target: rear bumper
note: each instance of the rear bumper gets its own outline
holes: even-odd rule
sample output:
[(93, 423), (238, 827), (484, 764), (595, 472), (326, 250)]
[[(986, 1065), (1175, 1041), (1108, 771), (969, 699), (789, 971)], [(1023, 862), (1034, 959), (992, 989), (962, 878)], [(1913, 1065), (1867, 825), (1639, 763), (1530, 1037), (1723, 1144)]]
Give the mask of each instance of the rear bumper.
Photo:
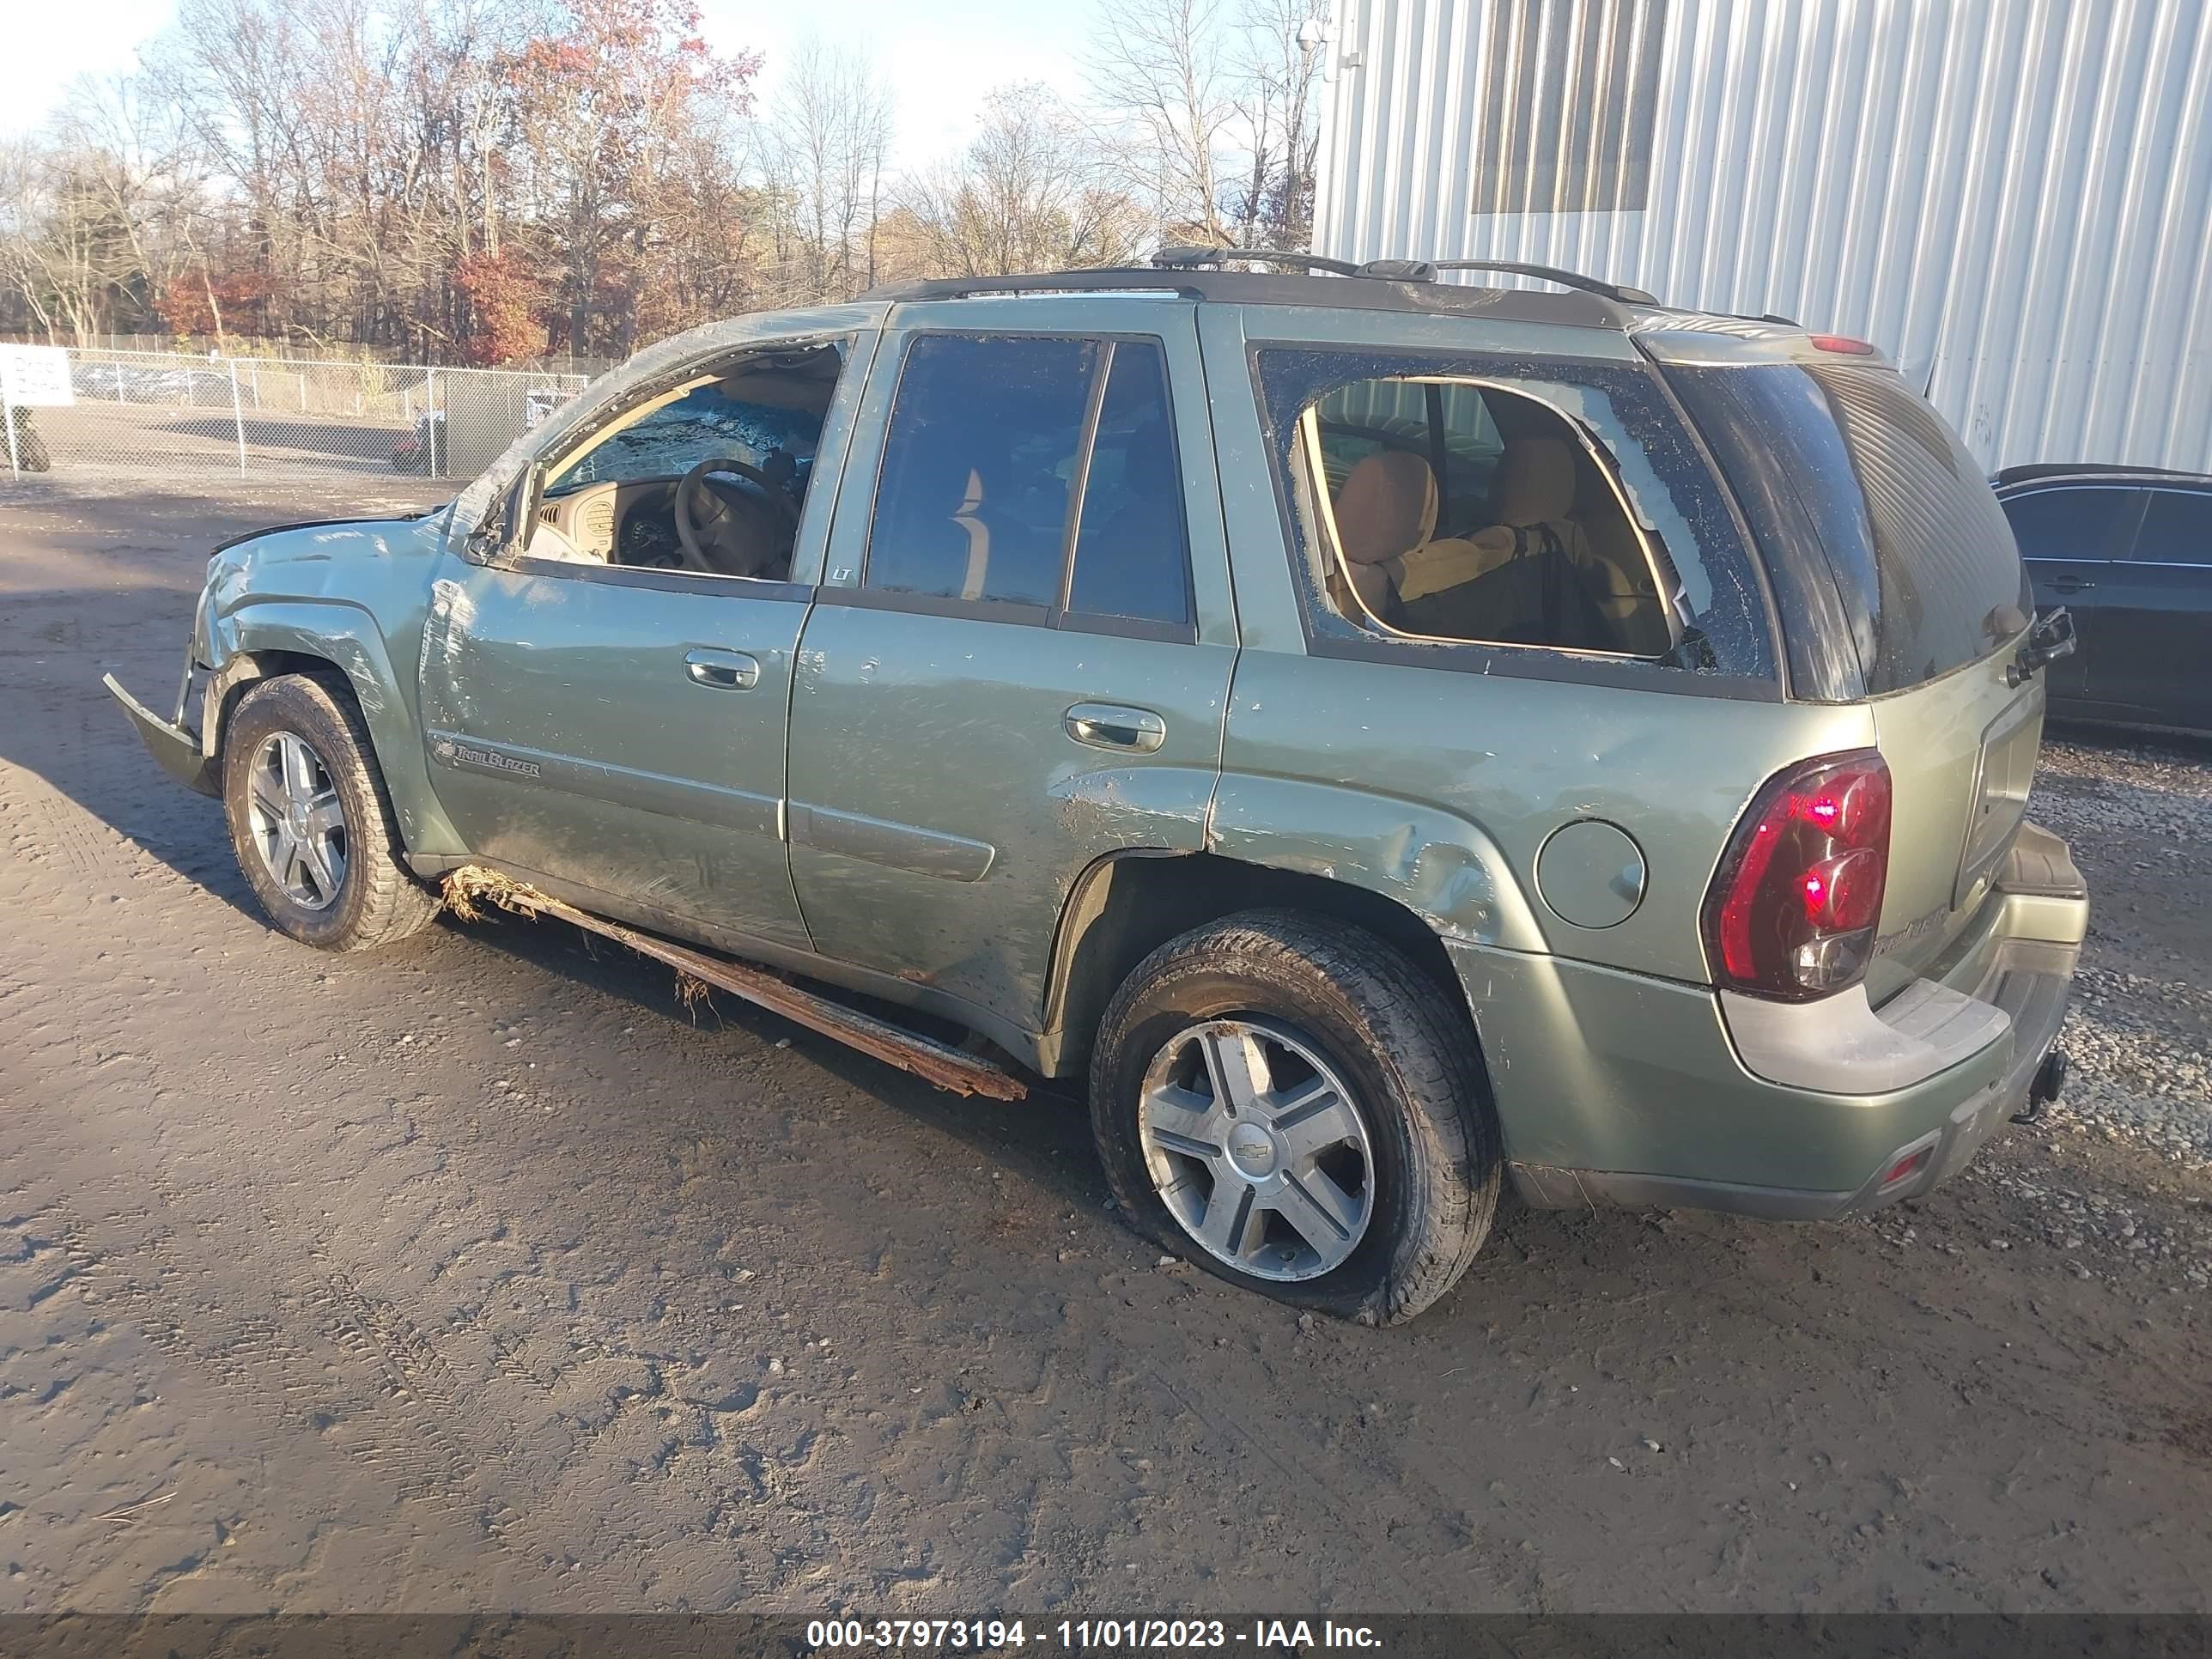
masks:
[(1809, 1039), (1747, 1054), (1714, 992), (1541, 957), (1453, 946), (1482, 1037), (1516, 1188), (1536, 1207), (1611, 1206), (1711, 1208), (1778, 1219), (1816, 1220), (1862, 1212), (1924, 1194), (1960, 1170), (1999, 1126), (2026, 1108), (2063, 1024), (2087, 915), (2087, 895), (2061, 842), (2028, 825), (1996, 883), (1994, 921), (1942, 975), (1846, 1024), (1827, 1053)]

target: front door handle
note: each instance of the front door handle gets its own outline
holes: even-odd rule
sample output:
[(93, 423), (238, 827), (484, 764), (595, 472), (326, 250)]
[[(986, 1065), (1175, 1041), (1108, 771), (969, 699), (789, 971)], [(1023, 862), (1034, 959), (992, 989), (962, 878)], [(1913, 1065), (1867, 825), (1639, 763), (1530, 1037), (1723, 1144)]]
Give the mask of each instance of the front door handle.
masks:
[(2072, 578), (2054, 579), (2050, 585), (2055, 592), (2069, 594), (2094, 589), (2096, 582)]
[(713, 689), (741, 690), (751, 688), (759, 679), (758, 660), (748, 654), (729, 650), (702, 647), (689, 650), (684, 658), (686, 676), (695, 683)]
[(1161, 716), (1149, 710), (1119, 705), (1085, 702), (1072, 706), (1066, 713), (1063, 724), (1069, 736), (1079, 742), (1095, 746), (1150, 753), (1161, 749), (1167, 732)]

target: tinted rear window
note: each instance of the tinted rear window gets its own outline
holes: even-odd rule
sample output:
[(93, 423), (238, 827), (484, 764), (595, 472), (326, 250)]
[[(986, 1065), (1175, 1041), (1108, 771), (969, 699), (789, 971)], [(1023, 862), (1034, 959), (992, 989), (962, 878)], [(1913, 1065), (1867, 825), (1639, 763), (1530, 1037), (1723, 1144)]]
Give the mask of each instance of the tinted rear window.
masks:
[(947, 334), (916, 337), (902, 367), (884, 453), (865, 576), (868, 586), (942, 597), (1053, 606), (1059, 603), (1074, 474), (1099, 347), (1090, 340), (1055, 337), (981, 337)]
[[(1840, 631), (1851, 645), (1866, 695), (1909, 689), (1993, 653), (2026, 628), (2032, 602), (2014, 537), (1978, 463), (1937, 412), (1886, 367), (1826, 364), (1673, 370), (1672, 375), (1736, 488), (1772, 569), (1794, 667), (1807, 666), (1808, 696), (1848, 694), (1837, 682), (1834, 648), (1809, 636)], [(1797, 552), (1809, 544), (1823, 554), (1833, 602)]]

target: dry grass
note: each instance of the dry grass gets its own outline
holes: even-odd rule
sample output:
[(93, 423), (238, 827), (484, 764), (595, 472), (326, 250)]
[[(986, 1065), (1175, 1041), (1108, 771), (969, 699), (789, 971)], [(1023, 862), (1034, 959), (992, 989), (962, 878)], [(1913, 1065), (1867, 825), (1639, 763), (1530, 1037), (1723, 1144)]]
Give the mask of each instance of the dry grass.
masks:
[[(533, 887), (484, 866), (465, 866), (447, 873), (441, 884), (443, 907), (460, 921), (471, 922), (483, 920), (490, 908), (534, 919), (555, 907), (556, 902)], [(675, 971), (675, 991), (679, 1004), (696, 1024), (701, 1007), (715, 1015), (719, 1024), (720, 1015), (712, 999), (713, 987), (698, 976), (678, 967)], [(592, 936), (586, 933), (580, 935), (588, 951)]]
[(699, 1011), (702, 1006), (708, 1012), (715, 1014), (719, 1024), (720, 1016), (713, 1000), (713, 988), (705, 981), (679, 968), (676, 972), (676, 989), (679, 1003), (696, 1024)]
[(483, 919), (486, 904), (514, 914), (535, 917), (554, 902), (536, 889), (488, 868), (471, 865), (455, 869), (444, 878), (441, 885), (443, 907), (461, 921), (473, 921)]

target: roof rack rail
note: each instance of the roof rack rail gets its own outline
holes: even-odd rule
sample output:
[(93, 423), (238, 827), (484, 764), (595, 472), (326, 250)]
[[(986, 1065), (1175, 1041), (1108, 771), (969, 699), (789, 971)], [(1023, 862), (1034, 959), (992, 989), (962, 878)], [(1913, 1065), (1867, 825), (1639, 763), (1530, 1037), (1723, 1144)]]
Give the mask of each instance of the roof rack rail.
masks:
[(879, 285), (856, 296), (861, 300), (892, 302), (1045, 292), (1094, 292), (1104, 290), (1152, 290), (1196, 298), (1200, 293), (1193, 283), (1172, 270), (1146, 266), (1083, 268), (1060, 271), (963, 277), (917, 279)]
[(1161, 269), (1184, 270), (1218, 265), (1230, 261), (1251, 261), (1342, 276), (1410, 282), (1434, 282), (1443, 272), (1486, 270), (1522, 276), (1599, 295), (1621, 304), (1657, 305), (1655, 296), (1644, 290), (1607, 282), (1560, 268), (1527, 263), (1482, 260), (1376, 259), (1356, 263), (1300, 252), (1203, 246), (1170, 246), (1156, 252), (1152, 263)]
[(1186, 270), (1218, 266), (1232, 260), (1282, 265), (1347, 276), (1358, 274), (1358, 267), (1352, 263), (1300, 252), (1242, 248), (1200, 245), (1170, 245), (1156, 250), (1149, 263), (1162, 270)]
[(1184, 270), (1219, 265), (1233, 260), (1279, 265), (1340, 276), (1411, 282), (1434, 282), (1437, 267), (1430, 260), (1376, 259), (1358, 264), (1302, 252), (1192, 245), (1164, 246), (1152, 256), (1152, 264), (1163, 269)]
[[(1424, 260), (1376, 259), (1358, 264), (1292, 251), (1172, 246), (1161, 250), (1152, 264), (1008, 275), (908, 280), (876, 286), (856, 297), (864, 301), (890, 304), (1018, 295), (1124, 294), (1249, 304), (1326, 304), (1350, 308), (1498, 314), (1499, 291), (1436, 281), (1437, 265)], [(1558, 273), (1558, 281), (1586, 295), (1526, 294), (1529, 307), (1513, 308), (1540, 319), (1618, 329), (1630, 321), (1611, 302), (1617, 295), (1634, 303), (1643, 301), (1635, 290), (1616, 290), (1571, 273)], [(1498, 266), (1540, 276), (1553, 276), (1543, 266)], [(1246, 264), (1291, 267), (1283, 271), (1229, 269)]]
[(1654, 295), (1640, 289), (1615, 284), (1560, 268), (1535, 264), (1483, 260), (1455, 260), (1432, 262), (1435, 271), (1477, 270), (1500, 272), (1547, 281), (1565, 287), (1597, 295), (1621, 304), (1658, 305)]

